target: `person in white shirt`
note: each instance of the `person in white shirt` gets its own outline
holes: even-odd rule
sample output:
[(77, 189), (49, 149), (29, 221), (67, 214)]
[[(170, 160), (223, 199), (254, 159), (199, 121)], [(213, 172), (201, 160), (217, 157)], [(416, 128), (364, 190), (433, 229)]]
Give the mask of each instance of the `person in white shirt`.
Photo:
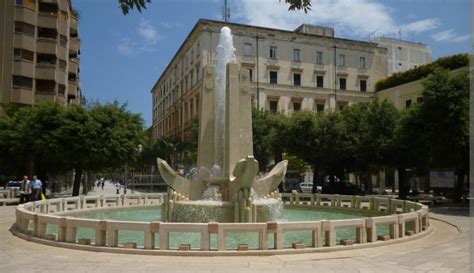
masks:
[(116, 189), (116, 194), (120, 194), (121, 185), (118, 180), (115, 185)]

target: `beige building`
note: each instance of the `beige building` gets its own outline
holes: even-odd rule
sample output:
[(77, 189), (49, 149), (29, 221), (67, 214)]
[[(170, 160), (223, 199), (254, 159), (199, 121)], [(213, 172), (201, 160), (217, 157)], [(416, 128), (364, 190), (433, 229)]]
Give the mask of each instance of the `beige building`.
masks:
[[(386, 89), (377, 92), (376, 97), (380, 100), (386, 100), (394, 105), (397, 109), (401, 111), (409, 107), (415, 103), (419, 103), (423, 102), (423, 95), (422, 97), (423, 89), (422, 83), (424, 78), (417, 80), (402, 84)], [(469, 69), (466, 67), (460, 68), (450, 71), (450, 73), (457, 73), (464, 70)]]
[(215, 52), (221, 28), (226, 25), (232, 30), (238, 63), (250, 70), (252, 99), (254, 106), (262, 109), (289, 114), (303, 109), (315, 111), (325, 111), (333, 109), (340, 109), (355, 102), (368, 102), (375, 96), (375, 82), (387, 76), (387, 59), (386, 50), (375, 43), (336, 38), (332, 28), (309, 25), (302, 25), (293, 31), (275, 29), (200, 19), (177, 52), (151, 91), (153, 96), (153, 113), (152, 140), (165, 136), (185, 139), (192, 119), (198, 112), (204, 65), (215, 64)]
[(374, 43), (378, 43), (379, 46), (387, 49), (388, 74), (389, 76), (397, 72), (402, 72), (416, 67), (425, 64), (432, 62), (432, 49), (428, 46), (424, 44), (407, 41), (398, 39), (390, 38), (379, 37), (374, 39)]
[(71, 5), (71, 0), (2, 0), (0, 6), (0, 60), (0, 104), (15, 103), (32, 105), (42, 101), (54, 101), (67, 105), (81, 103), (82, 94), (79, 80), (80, 64), (79, 66), (80, 40), (78, 34), (78, 19)]

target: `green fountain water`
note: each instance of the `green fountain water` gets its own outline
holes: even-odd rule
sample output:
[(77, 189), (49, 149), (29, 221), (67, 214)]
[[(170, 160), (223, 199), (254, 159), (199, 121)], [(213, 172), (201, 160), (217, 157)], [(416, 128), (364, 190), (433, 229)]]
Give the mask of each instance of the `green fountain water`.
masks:
[[(91, 219), (103, 219), (127, 221), (159, 221), (161, 218), (161, 207), (148, 207), (146, 208), (124, 208), (109, 210), (103, 210), (75, 213), (69, 216), (80, 218)], [(359, 212), (339, 210), (324, 208), (325, 209), (307, 208), (292, 208), (286, 207), (283, 209), (284, 219), (288, 222), (349, 219), (374, 216), (373, 213), (361, 211)], [(226, 238), (226, 248), (231, 249), (236, 249), (238, 244), (248, 244), (250, 248), (258, 248), (258, 233), (229, 233)], [(191, 248), (198, 249), (200, 240), (198, 233), (173, 232), (170, 235), (170, 249), (177, 249), (180, 244), (191, 244)], [(308, 246), (311, 245), (311, 231), (285, 232), (285, 246), (290, 248), (293, 242), (301, 242)], [(119, 234), (119, 245), (129, 242), (136, 242), (139, 247), (143, 247), (143, 233), (131, 231), (121, 231)], [(347, 228), (337, 229), (337, 243), (342, 239), (350, 239), (355, 240), (355, 229)], [(77, 238), (90, 238), (93, 242), (95, 238), (95, 230), (86, 228), (78, 228)], [(380, 225), (377, 230), (378, 235), (388, 234), (388, 226), (384, 225)], [(217, 248), (217, 235), (211, 235), (211, 250)], [(48, 233), (57, 233), (57, 227), (51, 224), (48, 228)], [(272, 234), (269, 234), (269, 247), (272, 248), (274, 243)], [(159, 245), (159, 235), (155, 240), (156, 245)]]

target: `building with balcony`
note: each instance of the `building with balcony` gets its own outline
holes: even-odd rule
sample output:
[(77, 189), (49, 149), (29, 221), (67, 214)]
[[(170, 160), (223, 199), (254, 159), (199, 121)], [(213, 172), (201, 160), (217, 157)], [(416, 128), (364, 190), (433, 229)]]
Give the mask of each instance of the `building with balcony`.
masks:
[(2, 114), (2, 104), (13, 103), (33, 105), (43, 101), (55, 101), (65, 105), (80, 104), (82, 100), (82, 92), (79, 80), (80, 64), (79, 58), (80, 50), (80, 40), (78, 36), (78, 19), (76, 13), (73, 9), (70, 0), (10, 0), (0, 2), (0, 22), (2, 26), (0, 33), (1, 40), (0, 47), (0, 104), (0, 114)]
[(215, 64), (215, 52), (221, 28), (226, 25), (231, 28), (239, 66), (249, 69), (251, 80), (252, 105), (261, 109), (288, 114), (305, 109), (319, 112), (343, 108), (353, 103), (368, 102), (375, 96), (375, 82), (387, 76), (387, 49), (373, 43), (340, 38), (336, 38), (332, 28), (303, 24), (293, 31), (266, 28), (247, 25), (200, 19), (196, 24), (152, 89), (153, 109), (152, 141), (160, 137), (187, 138), (192, 119), (199, 112), (199, 104), (203, 81), (203, 67)]
[(387, 54), (388, 74), (389, 76), (397, 72), (402, 72), (410, 69), (415, 68), (421, 65), (429, 63), (432, 61), (432, 49), (427, 45), (420, 43), (391, 38), (378, 37), (374, 39), (374, 42), (379, 44), (378, 45), (387, 49)]

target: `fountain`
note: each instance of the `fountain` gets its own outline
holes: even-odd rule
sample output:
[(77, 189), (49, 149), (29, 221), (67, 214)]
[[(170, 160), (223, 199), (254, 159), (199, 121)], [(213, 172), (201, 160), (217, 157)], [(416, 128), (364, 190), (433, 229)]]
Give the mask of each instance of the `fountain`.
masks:
[(277, 220), (281, 218), (282, 201), (278, 188), (286, 173), (287, 161), (279, 162), (267, 175), (259, 179), (255, 178), (260, 166), (253, 156), (250, 81), (249, 70), (241, 69), (235, 61), (235, 50), (233, 46), (231, 30), (227, 27), (222, 27), (217, 50), (217, 58), (216, 67), (209, 65), (204, 68), (203, 88), (201, 93), (199, 122), (198, 161), (197, 159), (198, 172), (191, 180), (180, 176), (162, 159), (157, 159), (158, 166), (161, 174), (168, 186), (168, 194), (164, 203), (162, 214), (162, 221), (175, 222), (264, 222)]

